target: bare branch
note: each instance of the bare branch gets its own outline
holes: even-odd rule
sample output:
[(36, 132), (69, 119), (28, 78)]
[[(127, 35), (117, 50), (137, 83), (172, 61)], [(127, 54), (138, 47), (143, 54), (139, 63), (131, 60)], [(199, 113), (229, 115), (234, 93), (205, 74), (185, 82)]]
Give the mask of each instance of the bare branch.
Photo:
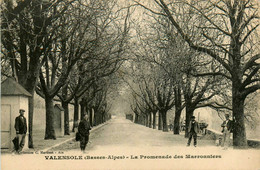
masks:
[(148, 8), (142, 4), (136, 1), (133, 1), (136, 3), (140, 6), (149, 11), (153, 13), (153, 14), (165, 16), (167, 17), (168, 16), (162, 13), (157, 12), (149, 8)]
[(242, 73), (245, 73), (247, 69), (251, 68), (255, 63), (256, 60), (260, 59), (260, 54), (257, 54), (251, 58), (250, 59), (244, 66), (242, 69)]
[(245, 88), (245, 89), (242, 93), (242, 98), (246, 98), (247, 94), (248, 96), (249, 94), (254, 92), (260, 89), (260, 83), (256, 84), (247, 88)]
[(203, 52), (209, 55), (215, 59), (225, 67), (230, 73), (232, 72), (230, 66), (222, 59), (215, 53), (211, 50), (204, 47), (198, 46), (194, 44), (193, 43), (189, 37), (184, 33), (182, 29), (172, 16), (172, 15), (169, 10), (167, 5), (165, 4), (163, 0), (160, 0), (161, 4), (163, 5), (163, 9), (167, 15), (167, 16), (171, 22), (173, 24), (184, 40), (188, 43), (190, 47), (198, 51)]

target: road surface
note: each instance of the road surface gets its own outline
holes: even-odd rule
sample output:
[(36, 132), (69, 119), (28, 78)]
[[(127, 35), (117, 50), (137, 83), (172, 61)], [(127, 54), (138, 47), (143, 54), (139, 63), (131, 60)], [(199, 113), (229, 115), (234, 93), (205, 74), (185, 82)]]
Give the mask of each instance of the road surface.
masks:
[(86, 149), (87, 153), (82, 153), (79, 148), (79, 142), (74, 141), (68, 142), (50, 150), (48, 152), (40, 153), (17, 155), (13, 156), (9, 155), (4, 155), (1, 160), (4, 162), (2, 169), (26, 169), (72, 169), (116, 169), (120, 170), (125, 169), (150, 169), (211, 169), (255, 169), (260, 169), (260, 150), (249, 149), (247, 150), (236, 150), (232, 149), (224, 150), (220, 147), (215, 146), (213, 141), (207, 140), (198, 140), (198, 147), (186, 147), (187, 140), (181, 135), (173, 135), (172, 132), (164, 132), (149, 128), (141, 125), (135, 124), (124, 118), (119, 117), (109, 121), (104, 125), (91, 132), (90, 139), (91, 143), (89, 143)]
[[(175, 148), (176, 147), (186, 147), (187, 141), (182, 135), (173, 135), (172, 132), (163, 132), (156, 129), (152, 129), (139, 124), (135, 124), (129, 120), (121, 117), (109, 120), (107, 124), (96, 130), (90, 135), (90, 142), (86, 149), (88, 153), (102, 151), (106, 149), (113, 151), (117, 148), (130, 148), (132, 150), (139, 151), (137, 150), (143, 151), (145, 147), (148, 151), (162, 148), (169, 147)], [(55, 148), (54, 150), (76, 151), (80, 152), (79, 146), (79, 142), (73, 141)], [(206, 140), (198, 140), (198, 147), (214, 146), (214, 141)], [(194, 149), (192, 145), (190, 146)]]

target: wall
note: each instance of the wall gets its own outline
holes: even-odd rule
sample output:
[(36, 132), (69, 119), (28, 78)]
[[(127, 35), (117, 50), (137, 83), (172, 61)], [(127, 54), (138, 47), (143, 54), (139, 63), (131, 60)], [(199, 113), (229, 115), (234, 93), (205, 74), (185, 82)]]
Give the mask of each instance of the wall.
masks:
[[(24, 116), (26, 117), (27, 121), (27, 128), (28, 126), (28, 98), (23, 96), (1, 96), (1, 105), (11, 105), (11, 109), (10, 124), (10, 147), (12, 148), (13, 144), (12, 146), (11, 140), (16, 136), (16, 131), (14, 127), (15, 123), (15, 119), (18, 115), (19, 117), (19, 109), (24, 109), (25, 111)], [(26, 137), (24, 149), (28, 148), (28, 130), (27, 132), (27, 136)], [(4, 119), (2, 116), (1, 119)]]
[[(46, 118), (45, 101), (41, 97), (36, 94), (35, 93), (34, 105), (34, 109), (33, 128), (35, 130), (45, 130)], [(71, 121), (74, 117), (74, 106), (70, 104), (69, 107), (69, 118)], [(61, 106), (61, 103), (55, 101), (54, 104), (60, 104)], [(72, 129), (72, 126), (69, 128)]]

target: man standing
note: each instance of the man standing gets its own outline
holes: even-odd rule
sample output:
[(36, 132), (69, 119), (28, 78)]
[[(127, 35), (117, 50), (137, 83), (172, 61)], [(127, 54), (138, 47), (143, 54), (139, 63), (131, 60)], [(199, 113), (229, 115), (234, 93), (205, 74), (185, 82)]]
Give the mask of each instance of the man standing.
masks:
[(25, 110), (24, 109), (20, 109), (19, 111), (20, 115), (16, 117), (15, 122), (16, 137), (18, 138), (18, 150), (16, 150), (19, 155), (22, 150), (24, 146), (25, 142), (25, 138), (27, 131), (27, 124), (25, 116), (24, 118), (24, 114)]
[(188, 129), (189, 137), (188, 141), (187, 146), (190, 146), (190, 144), (193, 136), (194, 144), (195, 148), (197, 145), (197, 135), (199, 128), (198, 122), (196, 121), (195, 120), (195, 116), (192, 116), (191, 119), (191, 121), (190, 121)]
[(171, 124), (169, 126), (171, 132), (173, 129), (173, 124)]
[(89, 130), (91, 130), (90, 124), (89, 121), (88, 115), (85, 115), (83, 119), (84, 120), (81, 120), (78, 127), (78, 131), (81, 137), (80, 141), (80, 145), (81, 151), (85, 153), (85, 149), (87, 144), (89, 140)]
[(225, 116), (226, 120), (224, 120), (221, 126), (223, 128), (222, 131), (223, 135), (223, 139), (221, 145), (221, 146), (225, 148), (222, 149), (226, 149), (224, 150), (228, 149), (228, 148), (230, 142), (230, 138), (232, 131), (233, 125), (232, 121), (229, 118), (229, 114), (225, 114)]

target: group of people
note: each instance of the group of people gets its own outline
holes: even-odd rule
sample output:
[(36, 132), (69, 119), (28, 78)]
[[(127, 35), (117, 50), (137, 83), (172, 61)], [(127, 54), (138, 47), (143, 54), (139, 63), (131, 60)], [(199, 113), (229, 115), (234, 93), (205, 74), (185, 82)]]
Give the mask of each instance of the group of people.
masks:
[[(25, 139), (27, 131), (27, 123), (26, 119), (24, 116), (25, 109), (20, 109), (19, 111), (20, 115), (16, 117), (15, 122), (16, 137), (13, 140), (14, 145), (14, 149), (13, 152), (20, 154), (23, 148), (25, 143)], [(85, 153), (85, 149), (87, 144), (88, 144), (90, 131), (91, 130), (91, 126), (89, 122), (89, 118), (86, 114), (83, 119), (80, 122), (78, 127), (78, 131), (80, 138), (80, 147), (81, 151)], [(227, 149), (229, 145), (230, 139), (231, 134), (233, 129), (233, 121), (229, 119), (229, 114), (225, 114), (225, 118), (226, 118), (221, 125), (223, 134), (222, 145), (223, 149)], [(190, 146), (193, 137), (194, 145), (195, 148), (197, 145), (197, 135), (199, 131), (199, 125), (197, 121), (195, 120), (195, 116), (192, 116), (189, 124), (188, 129), (189, 136), (187, 146)]]
[[(14, 150), (11, 152), (14, 154), (20, 154), (25, 144), (25, 139), (27, 131), (27, 122), (25, 117), (24, 116), (25, 109), (20, 109), (19, 112), (19, 117), (18, 115), (15, 119), (15, 125), (16, 135), (14, 139), (12, 140), (14, 145)], [(78, 132), (80, 136), (80, 148), (82, 152), (85, 152), (85, 149), (87, 144), (89, 140), (89, 132), (91, 129), (90, 122), (89, 124), (89, 119), (88, 115), (85, 115), (83, 119), (80, 122), (78, 128)]]
[[(225, 119), (221, 125), (222, 129), (223, 136), (222, 140), (221, 145), (225, 151), (228, 147), (230, 142), (231, 133), (233, 132), (233, 121), (228, 117), (230, 117), (229, 114), (225, 114)], [(189, 124), (188, 129), (189, 136), (187, 146), (190, 146), (192, 138), (193, 138), (194, 143), (194, 147), (198, 146), (197, 145), (197, 136), (199, 129), (199, 125), (197, 121), (195, 120), (195, 116), (192, 116)]]
[[(85, 115), (83, 120), (81, 120), (78, 127), (78, 131), (81, 137), (80, 142), (80, 147), (82, 152), (85, 152), (85, 149), (87, 144), (89, 140), (89, 130), (91, 130), (91, 125), (90, 127), (89, 119), (88, 115)], [(222, 128), (223, 138), (221, 146), (224, 148), (222, 149), (227, 149), (229, 145), (230, 141), (230, 137), (233, 129), (233, 121), (229, 119), (229, 114), (225, 114), (225, 119), (221, 125)], [(190, 145), (193, 137), (194, 144), (194, 147), (197, 147), (197, 135), (199, 131), (199, 123), (195, 120), (195, 116), (192, 116), (189, 124), (188, 129), (189, 136), (187, 146), (191, 146)]]

